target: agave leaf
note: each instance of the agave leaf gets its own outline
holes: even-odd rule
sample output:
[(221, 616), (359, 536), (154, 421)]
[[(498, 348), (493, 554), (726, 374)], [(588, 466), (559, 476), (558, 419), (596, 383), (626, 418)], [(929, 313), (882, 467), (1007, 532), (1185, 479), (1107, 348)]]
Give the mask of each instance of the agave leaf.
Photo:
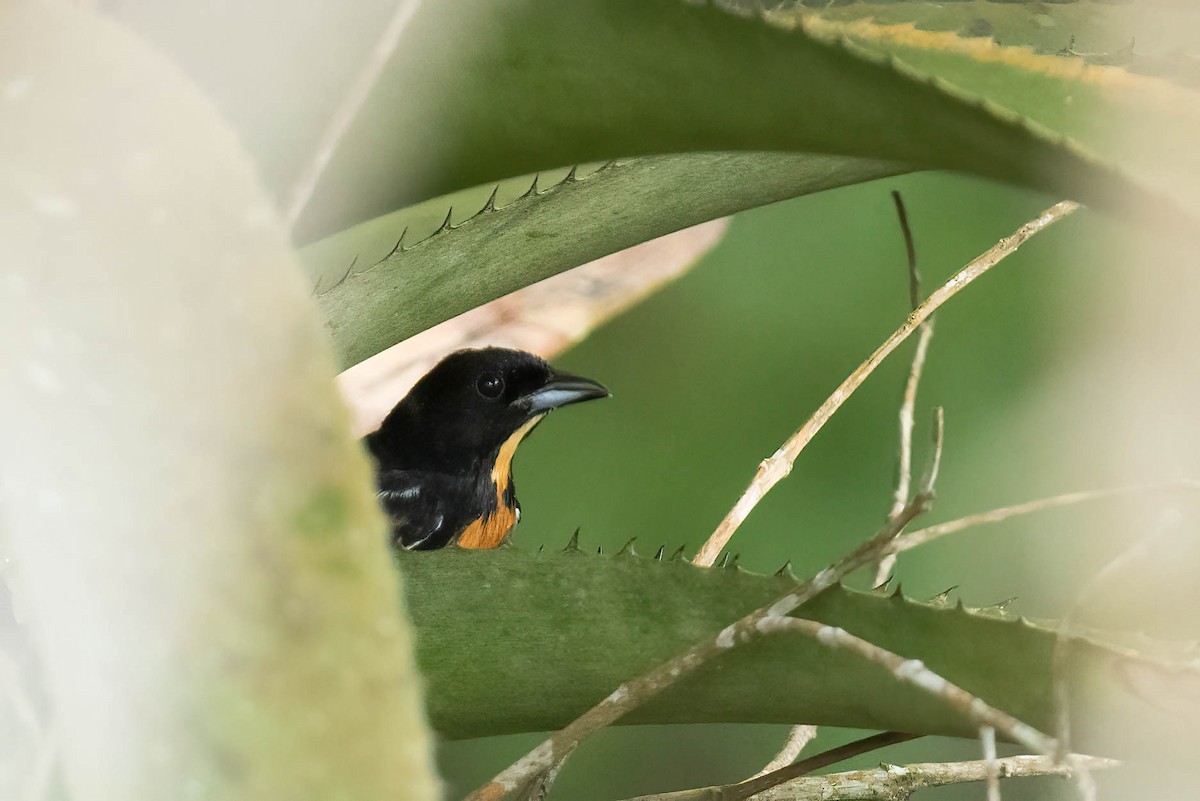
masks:
[[(569, 4), (535, 0), (497, 4), (461, 0), (415, 20), (412, 35), (472, 41), (472, 45), (401, 52), (332, 163), (329, 181), (355, 189), (316, 199), (303, 224), (302, 238), (459, 188), (568, 164), (653, 154), (736, 150), (821, 152), (906, 162), (920, 167), (957, 169), (1068, 195), (1095, 205), (1148, 195), (1139, 175), (1129, 178), (1117, 168), (1116, 145), (1105, 133), (1134, 109), (1152, 107), (1174, 116), (1181, 101), (1128, 80), (1130, 74), (1044, 56), (1065, 69), (1006, 58), (1021, 48), (965, 54), (965, 63), (916, 59), (867, 46), (878, 26), (865, 19), (852, 34), (818, 18), (799, 28), (781, 15), (740, 14), (726, 8), (674, 0), (578, 0)], [(421, 135), (393, 138), (388, 131), (410, 131), (421, 120)], [(979, 39), (947, 34), (961, 42), (979, 44)], [(974, 4), (962, 4), (965, 24)]]
[[(508, 549), (488, 552), (454, 551), (400, 554), (412, 619), (418, 630), (418, 659), (428, 685), (428, 707), (434, 727), (449, 738), (557, 729), (628, 680), (784, 593), (796, 580), (786, 575), (760, 576), (741, 570), (702, 569), (686, 563), (620, 555), (606, 558), (573, 552), (533, 554)], [(916, 733), (973, 736), (976, 730), (952, 710), (873, 665), (799, 637), (780, 636), (736, 649), (621, 722), (628, 723), (746, 722), (797, 723), (900, 730)], [(1051, 666), (1057, 629), (1012, 616), (984, 614), (958, 606), (918, 603), (898, 594), (861, 593), (838, 587), (796, 613), (843, 628), (909, 658), (915, 658), (989, 702), (1046, 731), (1054, 731)], [(1187, 723), (1142, 697), (1126, 677), (1143, 673), (1176, 690), (1200, 687), (1200, 673), (1177, 662), (1140, 656), (1125, 648), (1079, 639), (1072, 646), (1067, 679), (1082, 718), (1098, 702), (1136, 705), (1147, 725), (1185, 727)], [(1075, 729), (1075, 748), (1105, 753), (1128, 752), (1128, 737), (1082, 724)]]
[[(904, 168), (893, 163), (814, 155), (730, 154), (695, 154), (617, 162), (589, 173), (581, 172), (531, 193), (531, 182), (511, 202), (490, 204), (494, 187), (484, 187), (389, 214), (312, 245), (301, 251), (343, 366), (354, 364), (410, 336), (480, 304), (593, 259), (675, 230), (764, 203), (902, 172)], [(460, 218), (450, 213), (451, 209), (470, 209)], [(507, 185), (509, 197), (518, 191)]]

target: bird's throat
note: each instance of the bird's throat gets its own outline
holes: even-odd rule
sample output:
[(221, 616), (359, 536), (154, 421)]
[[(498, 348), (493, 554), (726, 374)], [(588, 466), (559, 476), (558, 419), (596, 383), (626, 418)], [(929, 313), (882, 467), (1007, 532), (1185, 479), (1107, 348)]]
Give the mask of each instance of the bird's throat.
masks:
[(545, 415), (539, 415), (524, 424), (505, 440), (498, 450), (490, 475), (496, 496), (496, 509), (470, 524), (457, 539), (459, 547), (469, 549), (489, 549), (498, 547), (516, 524), (518, 517), (514, 495), (511, 491), (512, 478), (511, 465), (518, 445)]

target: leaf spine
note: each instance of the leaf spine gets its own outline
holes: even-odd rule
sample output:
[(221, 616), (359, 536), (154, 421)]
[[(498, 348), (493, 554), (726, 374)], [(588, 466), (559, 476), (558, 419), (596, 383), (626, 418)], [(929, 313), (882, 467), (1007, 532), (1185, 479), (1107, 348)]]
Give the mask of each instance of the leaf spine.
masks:
[(534, 177), (532, 183), (529, 188), (521, 197), (521, 199), (533, 198), (539, 193), (539, 183), (540, 173), (536, 173)]
[(347, 268), (345, 272), (337, 282), (331, 289), (334, 289), (343, 284), (348, 278), (352, 272), (359, 258), (359, 254), (356, 254)]
[(576, 528), (563, 552), (576, 552), (580, 551), (579, 543), (580, 533), (580, 529)]
[(393, 247), (385, 257), (381, 261), (389, 259), (398, 253), (403, 253), (405, 249), (404, 246), (404, 241), (408, 232), (409, 228), (406, 224), (400, 236)]
[(486, 202), (479, 213), (481, 214), (491, 212), (496, 210), (496, 201), (500, 184), (495, 185)]
[(944, 605), (948, 603), (950, 594), (959, 587), (955, 585), (933, 596), (928, 602), (931, 604)]

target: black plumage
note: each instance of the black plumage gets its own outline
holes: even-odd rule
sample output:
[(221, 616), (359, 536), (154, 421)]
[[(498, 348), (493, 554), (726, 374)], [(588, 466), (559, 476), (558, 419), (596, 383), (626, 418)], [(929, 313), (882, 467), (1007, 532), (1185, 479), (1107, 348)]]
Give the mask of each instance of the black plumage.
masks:
[(469, 548), (495, 547), (503, 542), (520, 516), (511, 473), (511, 462), (517, 446), (551, 409), (609, 395), (607, 388), (590, 379), (558, 372), (543, 360), (524, 351), (488, 348), (451, 353), (422, 378), (365, 441), (377, 464), (378, 497), (391, 522), (393, 543), (402, 549), (438, 549), (453, 542)]

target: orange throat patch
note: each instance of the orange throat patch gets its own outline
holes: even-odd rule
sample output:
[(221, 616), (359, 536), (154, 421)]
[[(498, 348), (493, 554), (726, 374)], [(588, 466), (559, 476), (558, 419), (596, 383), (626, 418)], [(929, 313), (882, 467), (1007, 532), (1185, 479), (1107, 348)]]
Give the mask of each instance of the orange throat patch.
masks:
[(519, 519), (518, 509), (505, 503), (505, 496), (511, 484), (511, 464), (518, 445), (542, 418), (544, 414), (532, 419), (520, 427), (501, 445), (491, 472), (491, 476), (496, 494), (497, 508), (473, 522), (458, 536), (457, 546), (468, 549), (491, 549), (500, 546)]

